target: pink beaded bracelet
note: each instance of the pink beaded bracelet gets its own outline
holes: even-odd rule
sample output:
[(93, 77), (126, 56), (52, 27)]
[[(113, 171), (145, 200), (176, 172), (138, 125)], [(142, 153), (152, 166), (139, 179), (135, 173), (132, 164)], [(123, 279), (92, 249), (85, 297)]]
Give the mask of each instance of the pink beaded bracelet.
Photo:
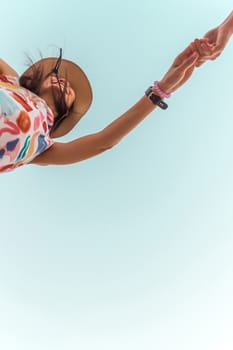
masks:
[(157, 92), (158, 92), (161, 98), (168, 98), (172, 95), (170, 93), (168, 94), (162, 91), (158, 85), (159, 82), (157, 81), (155, 81), (153, 87), (156, 91)]

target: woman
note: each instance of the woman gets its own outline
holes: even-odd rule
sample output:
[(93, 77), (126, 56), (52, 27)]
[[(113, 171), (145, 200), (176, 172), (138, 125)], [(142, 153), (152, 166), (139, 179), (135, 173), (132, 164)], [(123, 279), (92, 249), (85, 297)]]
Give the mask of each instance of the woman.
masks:
[(99, 132), (79, 138), (67, 143), (56, 142), (52, 139), (65, 135), (74, 127), (90, 107), (92, 100), (92, 93), (91, 86), (85, 74), (78, 65), (62, 58), (62, 51), (59, 58), (47, 58), (34, 63), (18, 80), (18, 74), (8, 65), (4, 61), (0, 60), (0, 106), (1, 110), (0, 119), (0, 172), (9, 171), (26, 164), (53, 165), (69, 164), (81, 161), (97, 155), (113, 147), (158, 106), (166, 110), (167, 105), (163, 100), (185, 83), (192, 74), (195, 67), (201, 64), (207, 59), (213, 59), (216, 52), (216, 42), (209, 43), (209, 35), (191, 44), (176, 58), (168, 71), (161, 80), (148, 89), (145, 94), (135, 105), (105, 128)]
[(0, 123), (0, 171), (5, 172), (26, 164), (48, 165), (53, 164), (69, 164), (84, 160), (99, 154), (111, 148), (116, 144), (159, 105), (164, 108), (166, 104), (161, 99), (173, 92), (191, 76), (197, 62), (199, 55), (189, 47), (183, 53), (178, 56), (164, 78), (158, 83), (157, 88), (153, 87), (143, 98), (124, 114), (100, 132), (82, 137), (67, 143), (55, 142), (53, 139), (64, 135), (73, 128), (87, 111), (92, 101), (92, 92), (90, 84), (84, 72), (75, 63), (62, 59), (61, 54), (59, 58), (46, 58), (35, 63), (18, 79), (17, 73), (1, 60), (0, 91), (0, 104), (1, 108)]

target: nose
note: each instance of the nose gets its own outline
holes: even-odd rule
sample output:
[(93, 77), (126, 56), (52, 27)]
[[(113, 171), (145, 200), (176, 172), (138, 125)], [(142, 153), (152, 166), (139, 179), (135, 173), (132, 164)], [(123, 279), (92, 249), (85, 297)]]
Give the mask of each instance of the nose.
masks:
[(67, 87), (70, 86), (69, 82), (64, 78), (57, 77), (53, 76), (52, 79), (52, 83), (54, 84), (59, 83), (64, 86), (67, 85)]

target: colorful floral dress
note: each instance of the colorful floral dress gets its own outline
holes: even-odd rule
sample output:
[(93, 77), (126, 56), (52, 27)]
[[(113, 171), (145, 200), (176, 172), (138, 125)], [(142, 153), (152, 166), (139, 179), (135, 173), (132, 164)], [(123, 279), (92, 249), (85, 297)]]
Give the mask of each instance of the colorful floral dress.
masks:
[(51, 110), (46, 103), (46, 102), (33, 93), (19, 85), (18, 78), (4, 75), (0, 75), (0, 172), (4, 172), (12, 170), (18, 167), (29, 163), (38, 155), (50, 147), (54, 142), (49, 135), (51, 129), (54, 121), (54, 116)]

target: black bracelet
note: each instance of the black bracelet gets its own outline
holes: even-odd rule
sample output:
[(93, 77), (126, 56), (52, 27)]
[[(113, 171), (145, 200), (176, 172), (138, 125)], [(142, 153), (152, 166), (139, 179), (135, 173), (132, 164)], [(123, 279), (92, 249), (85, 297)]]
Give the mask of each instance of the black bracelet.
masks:
[(152, 90), (152, 86), (151, 86), (145, 91), (145, 95), (149, 97), (149, 98), (152, 102), (153, 104), (158, 106), (162, 109), (164, 109), (164, 110), (168, 108), (168, 105), (162, 100), (160, 96), (156, 95), (154, 91)]

